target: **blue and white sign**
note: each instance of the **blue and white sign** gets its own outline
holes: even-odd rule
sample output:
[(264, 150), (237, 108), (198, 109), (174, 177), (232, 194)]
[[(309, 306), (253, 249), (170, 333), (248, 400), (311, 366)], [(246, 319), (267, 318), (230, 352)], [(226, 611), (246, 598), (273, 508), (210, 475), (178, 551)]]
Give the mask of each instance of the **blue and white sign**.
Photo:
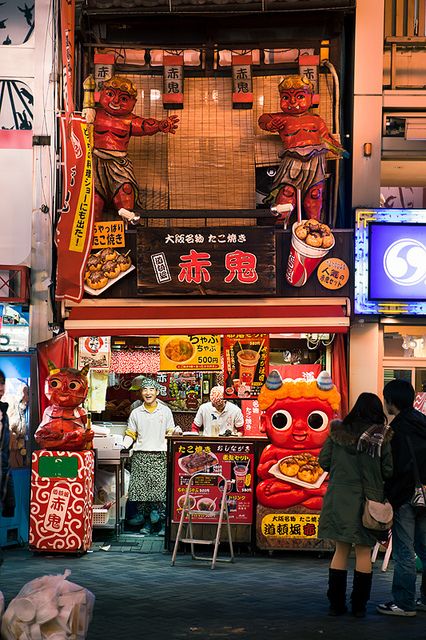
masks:
[(426, 209), (358, 209), (356, 213), (355, 236), (355, 283), (354, 313), (363, 315), (396, 314), (426, 316)]
[(426, 225), (408, 224), (370, 223), (369, 230), (369, 300), (426, 300)]

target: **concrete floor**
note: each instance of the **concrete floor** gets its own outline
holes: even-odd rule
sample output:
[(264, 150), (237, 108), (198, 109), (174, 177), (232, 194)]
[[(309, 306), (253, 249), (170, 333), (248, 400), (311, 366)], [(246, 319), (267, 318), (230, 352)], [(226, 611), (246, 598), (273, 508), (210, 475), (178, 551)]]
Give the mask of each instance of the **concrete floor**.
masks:
[[(377, 614), (373, 605), (390, 599), (392, 565), (386, 573), (381, 572), (381, 557), (376, 564), (371, 601), (366, 618), (359, 620), (348, 615), (337, 618), (327, 616), (326, 586), (329, 558), (313, 554), (284, 552), (270, 555), (238, 555), (234, 564), (221, 563), (212, 571), (208, 563), (193, 561), (188, 554), (179, 554), (174, 568), (170, 565), (171, 555), (161, 550), (155, 539), (133, 544), (131, 541), (112, 544), (108, 551), (102, 551), (102, 543), (95, 543), (91, 552), (81, 557), (34, 554), (23, 548), (5, 549), (5, 561), (0, 573), (0, 587), (8, 603), (26, 582), (40, 575), (61, 573), (68, 567), (71, 571), (70, 580), (86, 587), (96, 595), (94, 617), (89, 630), (88, 640), (135, 640), (150, 638), (154, 640), (192, 639), (291, 640), (333, 639), (418, 640), (426, 638), (426, 613), (418, 613), (416, 618), (396, 618)], [(147, 550), (151, 542), (155, 551)]]

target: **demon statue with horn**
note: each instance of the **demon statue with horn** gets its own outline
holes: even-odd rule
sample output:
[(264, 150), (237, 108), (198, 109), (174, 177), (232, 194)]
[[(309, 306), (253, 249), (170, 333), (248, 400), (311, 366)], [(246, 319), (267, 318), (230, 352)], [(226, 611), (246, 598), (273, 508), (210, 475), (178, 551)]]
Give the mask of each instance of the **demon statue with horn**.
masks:
[(273, 370), (269, 375), (258, 397), (259, 405), (262, 411), (261, 420), (261, 430), (265, 432), (270, 441), (262, 453), (257, 471), (259, 482), (257, 488), (257, 498), (259, 503), (266, 507), (284, 509), (299, 505), (311, 510), (320, 510), (326, 487), (324, 481), (325, 475), (318, 463), (319, 452), (328, 435), (330, 422), (337, 412), (340, 402), (340, 395), (327, 372), (323, 371), (316, 380), (295, 379), (282, 379), (278, 371)]
[(35, 439), (41, 448), (52, 450), (79, 451), (92, 449), (93, 432), (88, 424), (86, 409), (81, 406), (88, 394), (88, 382), (87, 375), (89, 368), (85, 367), (80, 371), (73, 368), (56, 368), (54, 364), (49, 361), (49, 374), (45, 383), (45, 395), (50, 401), (50, 405), (45, 409), (42, 420), (35, 434)]

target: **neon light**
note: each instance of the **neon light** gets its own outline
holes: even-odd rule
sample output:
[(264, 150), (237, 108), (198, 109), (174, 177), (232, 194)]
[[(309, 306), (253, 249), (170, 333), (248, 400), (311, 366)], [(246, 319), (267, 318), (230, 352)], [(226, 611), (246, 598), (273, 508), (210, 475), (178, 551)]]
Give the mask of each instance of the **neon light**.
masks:
[(388, 314), (397, 315), (426, 315), (426, 302), (414, 300), (398, 301), (392, 300), (379, 302), (369, 299), (369, 223), (373, 222), (409, 224), (426, 224), (426, 209), (357, 209), (355, 216), (355, 279), (354, 314), (371, 315)]

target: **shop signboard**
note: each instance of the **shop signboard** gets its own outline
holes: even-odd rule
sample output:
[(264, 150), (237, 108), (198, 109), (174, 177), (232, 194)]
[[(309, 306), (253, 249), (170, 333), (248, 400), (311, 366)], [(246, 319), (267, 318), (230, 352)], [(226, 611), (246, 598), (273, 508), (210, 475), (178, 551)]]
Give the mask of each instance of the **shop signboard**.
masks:
[(109, 369), (111, 360), (111, 339), (108, 335), (103, 337), (97, 336), (88, 336), (86, 337), (80, 337), (78, 345), (78, 368), (80, 369), (87, 365), (92, 369)]
[(243, 398), (256, 397), (265, 381), (268, 369), (269, 349), (269, 334), (229, 334), (224, 336), (224, 365), (225, 397), (230, 398)]
[(168, 335), (159, 337), (160, 349), (160, 371), (192, 371), (196, 370), (203, 371), (217, 371), (221, 370), (221, 343), (220, 336), (216, 335)]
[[(253, 519), (254, 467), (254, 444), (250, 442), (221, 441), (217, 439), (200, 443), (192, 441), (174, 441), (172, 447), (173, 466), (172, 521), (179, 523), (184, 503), (186, 491), (190, 476), (199, 471), (204, 471), (222, 474), (226, 480), (233, 480), (232, 486), (228, 494), (227, 499), (230, 524), (251, 524)], [(192, 522), (197, 523), (209, 523), (217, 521), (217, 516), (209, 515), (209, 511), (219, 511), (221, 494), (217, 477), (207, 477), (200, 478), (199, 482), (195, 482), (189, 498), (191, 509), (196, 512), (192, 516)]]
[(356, 211), (355, 242), (355, 299), (354, 310), (356, 314), (383, 314), (426, 315), (426, 209), (377, 209), (365, 210), (361, 209)]
[(199, 295), (274, 295), (276, 290), (276, 278), (275, 231), (270, 227), (212, 227), (193, 230), (189, 228), (153, 228), (139, 227), (137, 239), (137, 277), (138, 295), (180, 295), (184, 294)]

